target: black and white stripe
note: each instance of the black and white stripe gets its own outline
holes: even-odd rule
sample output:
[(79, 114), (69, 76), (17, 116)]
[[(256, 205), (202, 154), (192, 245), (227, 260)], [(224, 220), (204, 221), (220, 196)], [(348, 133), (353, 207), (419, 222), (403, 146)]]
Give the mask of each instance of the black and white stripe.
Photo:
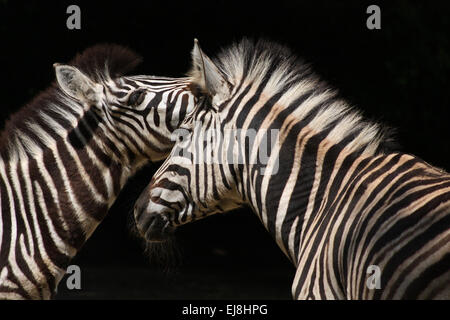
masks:
[[(224, 212), (243, 205), (249, 206), (257, 215), (283, 251), (297, 268), (292, 288), (293, 298), (300, 299), (412, 299), (450, 298), (450, 175), (412, 155), (392, 151), (389, 136), (381, 126), (366, 121), (315, 75), (287, 49), (276, 44), (244, 40), (221, 53), (214, 61), (205, 56), (196, 44), (193, 53), (192, 82), (198, 86), (200, 102), (181, 126), (187, 133), (176, 145), (136, 204), (135, 217), (140, 233), (149, 240), (161, 240), (175, 227), (217, 212)], [(252, 144), (245, 140), (245, 133), (254, 130), (261, 135), (271, 129), (278, 131), (276, 143), (271, 146), (266, 164), (254, 161), (261, 149), (269, 147), (257, 139)], [(377, 266), (381, 272), (381, 290), (366, 285), (368, 267)], [(228, 130), (240, 130), (242, 137), (237, 144), (232, 137), (223, 134)], [(210, 152), (216, 160), (209, 163), (205, 161)], [(235, 161), (237, 155), (243, 155), (243, 162)], [(226, 138), (217, 139), (220, 133)]]
[(0, 299), (42, 299), (51, 298), (71, 259), (87, 240), (104, 217), (127, 180), (139, 168), (151, 160), (156, 161), (166, 157), (173, 143), (169, 136), (195, 104), (194, 97), (187, 88), (187, 78), (174, 79), (150, 76), (123, 76), (139, 61), (139, 57), (128, 49), (114, 45), (100, 45), (88, 49), (67, 65), (55, 65), (57, 82), (12, 116), (1, 136), (0, 148)]

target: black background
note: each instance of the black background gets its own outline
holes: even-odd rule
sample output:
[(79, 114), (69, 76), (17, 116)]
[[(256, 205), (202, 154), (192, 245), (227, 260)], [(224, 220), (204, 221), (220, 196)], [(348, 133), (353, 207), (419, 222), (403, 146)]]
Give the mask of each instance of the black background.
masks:
[[(439, 167), (450, 170), (450, 146), (449, 140), (450, 100), (449, 86), (450, 64), (449, 10), (444, 1), (423, 2), (409, 1), (292, 1), (250, 2), (212, 1), (206, 2), (176, 1), (110, 1), (104, 2), (62, 1), (54, 2), (0, 0), (0, 60), (1, 94), (0, 121), (2, 126), (8, 115), (30, 100), (54, 80), (53, 62), (68, 62), (77, 52), (99, 42), (113, 42), (128, 46), (143, 56), (145, 60), (134, 73), (182, 77), (189, 68), (193, 39), (198, 38), (203, 49), (209, 55), (243, 36), (264, 37), (286, 44), (312, 64), (317, 72), (332, 85), (340, 90), (342, 96), (371, 119), (383, 122), (397, 129), (397, 139), (404, 151), (414, 154)], [(212, 217), (184, 227), (177, 231), (173, 250), (178, 258), (169, 263), (148, 260), (139, 241), (130, 235), (128, 226), (134, 201), (148, 181), (157, 165), (141, 171), (124, 190), (109, 214), (73, 262), (82, 268), (82, 291), (67, 290), (64, 279), (61, 283), (59, 298), (178, 298), (277, 299), (290, 298), (290, 285), (295, 271), (255, 216), (247, 210)], [(381, 9), (381, 30), (367, 30), (366, 25), (366, 7), (377, 3)], [(72, 3), (81, 7), (81, 30), (68, 30), (66, 26), (66, 9)]]

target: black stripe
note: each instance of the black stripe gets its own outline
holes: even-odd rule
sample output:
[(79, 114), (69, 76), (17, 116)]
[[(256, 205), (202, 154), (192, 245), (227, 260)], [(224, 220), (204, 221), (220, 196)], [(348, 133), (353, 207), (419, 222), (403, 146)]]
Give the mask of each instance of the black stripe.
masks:
[[(187, 94), (183, 94), (182, 99), (180, 104), (180, 108), (178, 121), (177, 126), (180, 126), (186, 116), (188, 107), (189, 105), (189, 95)], [(172, 130), (172, 126), (168, 126), (169, 129)], [(194, 99), (194, 104), (196, 104), (196, 102)]]
[[(8, 260), (8, 257), (11, 244), (11, 233), (12, 229), (11, 220), (11, 209), (10, 204), (11, 200), (7, 192), (6, 183), (3, 178), (0, 178), (0, 188), (1, 206), (2, 214), (3, 232), (0, 250), (0, 272)], [(6, 164), (5, 167), (6, 170)]]

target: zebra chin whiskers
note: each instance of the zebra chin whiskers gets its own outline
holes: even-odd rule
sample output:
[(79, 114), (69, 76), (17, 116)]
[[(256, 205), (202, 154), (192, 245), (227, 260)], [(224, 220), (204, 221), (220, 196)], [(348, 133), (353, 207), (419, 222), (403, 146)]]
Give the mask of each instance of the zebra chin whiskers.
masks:
[(177, 271), (181, 264), (182, 257), (180, 249), (177, 245), (176, 238), (172, 233), (168, 234), (164, 241), (149, 241), (140, 233), (133, 215), (133, 210), (130, 210), (130, 214), (128, 216), (128, 228), (130, 236), (138, 241), (149, 264), (163, 271), (167, 274), (172, 274)]
[(159, 242), (145, 241), (144, 246), (144, 254), (147, 258), (150, 264), (155, 266), (161, 269), (166, 273), (171, 274), (178, 270), (182, 263), (182, 255), (180, 249), (177, 245), (175, 236), (172, 235), (164, 241)]

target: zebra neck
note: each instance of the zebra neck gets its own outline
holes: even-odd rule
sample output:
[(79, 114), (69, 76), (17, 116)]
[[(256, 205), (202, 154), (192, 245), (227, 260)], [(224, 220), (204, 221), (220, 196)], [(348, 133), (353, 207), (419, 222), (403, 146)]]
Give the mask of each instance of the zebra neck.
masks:
[[(294, 134), (289, 134), (284, 141), (280, 141), (272, 149), (267, 164), (254, 166), (246, 165), (242, 172), (242, 184), (239, 190), (248, 203), (260, 218), (266, 228), (275, 239), (280, 248), (296, 266), (304, 223), (321, 208), (323, 202), (329, 198), (330, 180), (344, 174), (358, 158), (368, 158), (372, 156), (361, 156), (361, 152), (352, 152), (346, 147), (352, 138), (345, 139), (338, 143), (331, 143), (326, 138), (328, 132), (316, 133), (305, 127)], [(258, 150), (251, 153), (260, 152)]]
[[(125, 167), (118, 159), (120, 152), (107, 134), (95, 134), (96, 130), (88, 125), (81, 127), (85, 120), (85, 113), (76, 128), (70, 124), (77, 121), (71, 115), (48, 117), (52, 110), (41, 113), (39, 119), (27, 119), (27, 126), (22, 129), (16, 128), (10, 134), (7, 150), (3, 150), (0, 159), (0, 199), (2, 220), (0, 246), (0, 268), (4, 262), (11, 267), (20, 263), (22, 270), (31, 270), (35, 267), (27, 262), (38, 263), (45, 279), (34, 279), (39, 283), (43, 281), (48, 284), (51, 293), (63, 274), (70, 260), (82, 246), (105, 216), (127, 180), (141, 164), (145, 164), (141, 159), (124, 156)], [(25, 261), (28, 266), (24, 267)]]

